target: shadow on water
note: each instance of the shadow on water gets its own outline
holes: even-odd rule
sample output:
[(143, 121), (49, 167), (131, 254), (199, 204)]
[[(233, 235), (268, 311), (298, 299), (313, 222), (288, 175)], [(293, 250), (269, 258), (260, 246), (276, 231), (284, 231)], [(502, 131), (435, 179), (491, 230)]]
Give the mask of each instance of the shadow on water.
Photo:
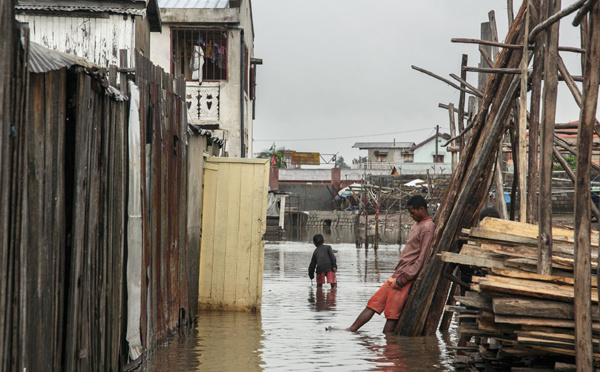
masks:
[(384, 336), (381, 332), (386, 319), (377, 315), (358, 332), (353, 333), (346, 330), (362, 310), (371, 296), (393, 271), (401, 251), (398, 244), (381, 245), (378, 250), (355, 247), (351, 231), (331, 231), (326, 240), (334, 248), (338, 263), (338, 287), (333, 291), (327, 283), (320, 289), (308, 277), (307, 269), (314, 247), (310, 242), (314, 233), (323, 233), (318, 230), (305, 230), (294, 239), (265, 243), (262, 309), (260, 313), (249, 313), (206, 311), (200, 312), (194, 329), (173, 338), (149, 357), (142, 367), (143, 371), (309, 371), (318, 370), (341, 371), (452, 371), (446, 345), (456, 344), (455, 323), (450, 333), (433, 337), (414, 337)]

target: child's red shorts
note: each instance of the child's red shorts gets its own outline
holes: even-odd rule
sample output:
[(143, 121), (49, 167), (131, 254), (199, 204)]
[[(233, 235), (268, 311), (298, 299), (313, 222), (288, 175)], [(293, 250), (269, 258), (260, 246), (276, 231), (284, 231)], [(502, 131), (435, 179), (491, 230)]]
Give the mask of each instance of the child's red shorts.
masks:
[(399, 319), (405, 304), (408, 298), (410, 288), (415, 281), (411, 281), (399, 289), (393, 289), (389, 283), (385, 282), (375, 294), (371, 297), (366, 306), (379, 314), (383, 312), (385, 313), (385, 318), (394, 320)]
[(317, 284), (325, 284), (325, 278), (327, 279), (327, 283), (337, 283), (337, 278), (335, 273), (336, 272), (330, 271), (323, 273), (319, 274), (318, 273), (316, 278)]

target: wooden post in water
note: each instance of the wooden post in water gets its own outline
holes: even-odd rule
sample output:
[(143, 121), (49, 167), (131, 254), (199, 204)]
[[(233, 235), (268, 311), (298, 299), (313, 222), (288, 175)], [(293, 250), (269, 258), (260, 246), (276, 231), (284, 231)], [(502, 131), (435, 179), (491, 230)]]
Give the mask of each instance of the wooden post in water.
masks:
[[(557, 64), (559, 23), (557, 22), (548, 28), (546, 32), (546, 45), (544, 61), (544, 78), (543, 101), (540, 159), (539, 200), (551, 200), (553, 158), (552, 153), (558, 81), (558, 68)], [(552, 210), (544, 203), (538, 203), (539, 227), (538, 250), (538, 261), (537, 274), (551, 275), (552, 239)], [(560, 0), (547, 0), (541, 13), (544, 19), (560, 10)]]

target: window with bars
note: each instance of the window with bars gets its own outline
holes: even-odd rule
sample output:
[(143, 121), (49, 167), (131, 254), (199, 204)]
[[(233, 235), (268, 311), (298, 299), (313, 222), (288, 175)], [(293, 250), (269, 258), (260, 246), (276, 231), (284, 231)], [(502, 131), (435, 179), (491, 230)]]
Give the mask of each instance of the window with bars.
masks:
[(171, 48), (172, 52), (171, 65), (171, 72), (177, 76), (180, 74), (185, 76), (186, 80), (207, 81), (220, 81), (228, 79), (228, 30), (210, 29), (171, 29)]

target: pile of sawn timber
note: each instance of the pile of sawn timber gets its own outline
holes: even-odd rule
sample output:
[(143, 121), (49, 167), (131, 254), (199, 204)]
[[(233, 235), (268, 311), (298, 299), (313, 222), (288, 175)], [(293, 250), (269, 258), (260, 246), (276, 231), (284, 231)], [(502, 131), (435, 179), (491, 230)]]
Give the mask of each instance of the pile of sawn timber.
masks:
[[(455, 300), (462, 306), (447, 306), (447, 311), (455, 311), (457, 318), (474, 318), (474, 322), (459, 323), (459, 334), (473, 335), (476, 343), (471, 343), (455, 357), (455, 367), (471, 369), (483, 366), (487, 369), (521, 371), (546, 369), (551, 370), (567, 369), (575, 362), (574, 297), (573, 275), (574, 261), (574, 230), (567, 227), (553, 227), (552, 275), (536, 275), (538, 226), (500, 219), (485, 218), (478, 227), (462, 231), (468, 234), (467, 241), (459, 253), (442, 252), (441, 261), (481, 267), (485, 274), (481, 277), (473, 277), (472, 289), (463, 296), (456, 296)], [(597, 281), (593, 279), (591, 283), (594, 365), (600, 367), (600, 331)], [(591, 237), (592, 253), (592, 272), (596, 272), (599, 236), (597, 231), (592, 231)]]

